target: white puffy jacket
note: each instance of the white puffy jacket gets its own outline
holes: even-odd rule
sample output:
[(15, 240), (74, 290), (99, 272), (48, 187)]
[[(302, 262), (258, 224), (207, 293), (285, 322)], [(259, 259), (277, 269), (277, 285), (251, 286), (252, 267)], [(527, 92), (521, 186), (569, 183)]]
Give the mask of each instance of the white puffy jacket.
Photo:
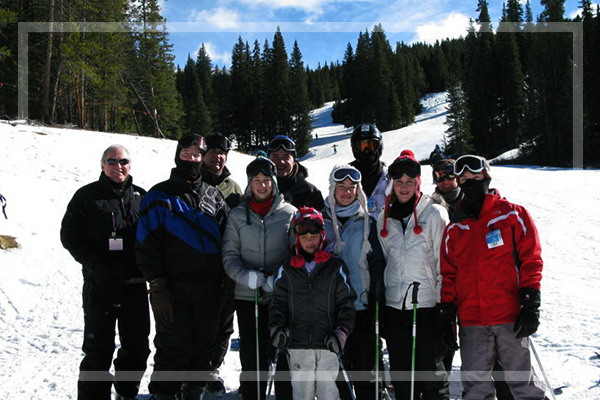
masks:
[[(388, 234), (385, 238), (378, 235), (380, 240), (387, 263), (384, 275), (384, 280), (386, 288), (386, 305), (400, 310), (412, 308), (412, 288), (408, 287), (414, 282), (419, 282), (418, 303), (418, 308), (434, 307), (440, 300), (441, 279), (440, 270), (440, 247), (445, 228), (449, 221), (446, 209), (428, 196), (423, 194), (418, 201), (416, 208), (418, 222), (422, 229), (421, 234), (417, 234), (412, 230), (415, 226), (414, 216), (412, 212), (405, 232), (400, 221), (388, 217), (387, 226)], [(378, 231), (382, 230), (384, 213), (380, 213), (377, 221)]]

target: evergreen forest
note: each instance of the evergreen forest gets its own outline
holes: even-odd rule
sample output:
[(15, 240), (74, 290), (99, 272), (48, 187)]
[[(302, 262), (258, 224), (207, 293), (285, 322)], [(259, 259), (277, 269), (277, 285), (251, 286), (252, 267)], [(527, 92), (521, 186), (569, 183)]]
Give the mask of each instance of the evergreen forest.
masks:
[[(355, 43), (348, 43), (344, 54), (315, 68), (305, 67), (298, 42), (285, 44), (284, 34), (278, 29), (269, 41), (246, 43), (241, 36), (233, 43), (230, 67), (215, 65), (203, 44), (183, 65), (175, 65), (173, 52), (159, 0), (0, 0), (0, 118), (18, 118), (18, 83), (19, 22), (41, 22), (45, 29), (28, 33), (28, 118), (49, 125), (74, 126), (84, 129), (173, 138), (189, 133), (210, 134), (218, 131), (236, 140), (239, 150), (253, 152), (281, 133), (294, 138), (300, 155), (307, 152), (311, 138), (310, 110), (334, 101), (333, 121), (351, 127), (362, 122), (374, 122), (384, 132), (413, 124), (420, 109), (419, 98), (430, 92), (448, 92), (449, 103), (444, 151), (453, 158), (470, 152), (491, 158), (518, 147), (520, 163), (554, 166), (600, 166), (600, 102), (600, 52), (592, 50), (600, 48), (600, 9), (589, 0), (580, 0), (581, 15), (572, 20), (565, 17), (564, 0), (539, 0), (543, 11), (534, 17), (529, 1), (505, 0), (501, 21), (491, 21), (487, 0), (473, 0), (473, 17), (462, 38), (441, 40), (434, 43), (390, 43), (381, 24), (359, 33)], [(101, 32), (85, 29), (85, 22), (119, 22), (123, 28)], [(578, 159), (578, 128), (583, 120), (583, 160)], [(558, 24), (579, 27), (573, 31), (553, 29)], [(582, 58), (574, 48), (583, 48)]]

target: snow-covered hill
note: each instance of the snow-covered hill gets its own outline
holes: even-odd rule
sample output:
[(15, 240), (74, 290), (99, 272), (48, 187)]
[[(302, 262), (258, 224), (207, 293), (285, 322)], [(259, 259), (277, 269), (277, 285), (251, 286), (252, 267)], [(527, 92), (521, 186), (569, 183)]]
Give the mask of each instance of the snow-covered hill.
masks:
[[(114, 134), (9, 124), (0, 122), (0, 191), (8, 200), (7, 221), (0, 214), (0, 234), (16, 236), (22, 248), (0, 252), (0, 398), (21, 399), (74, 399), (81, 351), (83, 321), (80, 290), (82, 281), (80, 267), (62, 247), (59, 238), (60, 223), (67, 204), (76, 189), (99, 178), (101, 152), (112, 143), (121, 143), (130, 150), (133, 160), (132, 173), (135, 183), (147, 189), (168, 177), (176, 147), (174, 141)], [(600, 360), (594, 353), (600, 351), (600, 280), (598, 270), (600, 255), (600, 214), (596, 211), (600, 201), (600, 172), (537, 167), (502, 166), (492, 168), (493, 184), (508, 199), (527, 206), (536, 221), (542, 241), (545, 266), (542, 284), (542, 326), (533, 339), (553, 386), (567, 385), (558, 399), (600, 399)], [(317, 185), (323, 193), (328, 193), (328, 174), (334, 164), (347, 163), (353, 159), (349, 141), (350, 130), (330, 122), (331, 103), (313, 112), (315, 131), (311, 152), (301, 161), (309, 169), (309, 180)], [(425, 110), (416, 123), (406, 128), (384, 133), (384, 160), (389, 164), (405, 148), (411, 148), (419, 159), (426, 159), (436, 143), (441, 143), (444, 129), (445, 99), (443, 94), (426, 99)], [(237, 352), (230, 352), (222, 371), (226, 384), (232, 392), (237, 388), (239, 365)], [(246, 182), (245, 167), (252, 157), (231, 151), (228, 163), (235, 179), (244, 187)], [(430, 168), (424, 166), (422, 190), (427, 193), (433, 191)], [(152, 358), (142, 385), (142, 393), (146, 393)], [(225, 399), (234, 399), (234, 394), (228, 394)], [(335, 155), (332, 147), (335, 143), (338, 147)]]

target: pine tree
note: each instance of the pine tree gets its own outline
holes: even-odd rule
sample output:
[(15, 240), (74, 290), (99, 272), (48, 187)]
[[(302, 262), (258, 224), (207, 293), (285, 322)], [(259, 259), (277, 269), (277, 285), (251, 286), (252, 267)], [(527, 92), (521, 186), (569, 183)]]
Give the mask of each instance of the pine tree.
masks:
[(126, 76), (126, 80), (135, 94), (138, 101), (138, 107), (144, 110), (145, 116), (140, 122), (144, 131), (156, 135), (165, 135), (178, 138), (181, 134), (182, 107), (179, 96), (175, 86), (172, 46), (169, 42), (164, 19), (160, 14), (160, 7), (157, 0), (140, 0), (137, 5), (131, 19), (143, 26), (144, 30), (133, 34), (136, 51), (136, 57), (133, 63), (128, 69)]
[(240, 36), (232, 51), (231, 74), (231, 83), (230, 100), (232, 117), (231, 120), (231, 127), (233, 135), (237, 138), (238, 144), (242, 149), (249, 149), (252, 145), (252, 91), (253, 87), (252, 74), (252, 64), (248, 44), (243, 42)]
[(297, 42), (295, 40), (289, 63), (290, 71), (290, 87), (294, 89), (289, 92), (289, 99), (291, 118), (292, 119), (290, 132), (291, 136), (295, 141), (297, 146), (298, 155), (303, 156), (308, 150), (311, 140), (311, 119), (309, 113), (309, 103), (307, 83), (307, 79), (301, 52)]
[(448, 99), (449, 105), (445, 123), (447, 127), (446, 131), (447, 135), (447, 140), (444, 151), (447, 156), (455, 158), (465, 154), (474, 153), (475, 149), (472, 143), (472, 138), (470, 130), (469, 113), (464, 92), (458, 83), (450, 86), (448, 92)]
[(214, 113), (213, 90), (212, 60), (206, 50), (204, 43), (202, 43), (198, 51), (196, 59), (196, 70), (200, 85), (202, 89), (204, 103), (206, 104), (212, 117)]
[(265, 129), (266, 137), (266, 141), (270, 141), (276, 134), (289, 134), (291, 130), (291, 123), (289, 97), (290, 89), (289, 72), (289, 68), (285, 44), (281, 31), (278, 29), (275, 34), (273, 39), (272, 46), (267, 50), (263, 51), (265, 74), (263, 77), (263, 84), (265, 91), (264, 104), (265, 110), (268, 110), (269, 114), (263, 114), (266, 124)]
[(371, 90), (375, 95), (369, 98), (362, 99), (366, 103), (371, 103), (373, 111), (373, 120), (377, 124), (378, 128), (385, 131), (399, 128), (401, 124), (400, 111), (400, 106), (390, 70), (390, 61), (392, 58), (392, 52), (382, 27), (379, 25), (374, 28), (371, 38), (372, 47), (371, 76), (372, 85)]
[(203, 92), (197, 72), (196, 65), (189, 55), (183, 73), (183, 88), (182, 94), (185, 113), (184, 133), (193, 133), (202, 135), (206, 135), (212, 132), (211, 121), (207, 107), (204, 101)]

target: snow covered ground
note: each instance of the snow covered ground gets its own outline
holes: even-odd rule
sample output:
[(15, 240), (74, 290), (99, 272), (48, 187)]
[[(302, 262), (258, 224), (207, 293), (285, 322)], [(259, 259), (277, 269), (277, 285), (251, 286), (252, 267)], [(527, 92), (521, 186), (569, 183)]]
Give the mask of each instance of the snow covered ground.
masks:
[[(61, 246), (59, 238), (60, 223), (67, 204), (76, 189), (98, 178), (100, 171), (99, 159), (103, 150), (111, 144), (121, 143), (129, 149), (133, 159), (132, 174), (135, 183), (147, 189), (170, 175), (176, 145), (174, 141), (114, 134), (10, 124), (0, 121), (0, 191), (8, 200), (7, 221), (0, 214), (0, 234), (16, 236), (21, 248), (7, 251), (0, 250), (0, 398), (20, 399), (74, 399), (81, 352), (83, 321), (81, 306), (81, 268)], [(566, 386), (557, 399), (600, 399), (600, 312), (600, 279), (597, 270), (600, 253), (600, 214), (596, 208), (600, 203), (600, 170), (574, 170), (540, 167), (492, 166), (493, 185), (510, 200), (527, 206), (537, 224), (542, 241), (545, 264), (542, 286), (542, 325), (533, 339), (553, 387)], [(311, 151), (302, 162), (309, 170), (309, 179), (324, 193), (328, 193), (328, 174), (333, 166), (353, 160), (349, 140), (350, 130), (330, 122), (331, 103), (313, 112), (315, 131)], [(413, 149), (418, 159), (426, 159), (436, 143), (442, 143), (446, 105), (444, 94), (426, 98), (425, 110), (416, 123), (406, 128), (384, 133), (384, 160), (389, 164), (405, 148)], [(237, 352), (230, 352), (221, 371), (230, 392), (223, 399), (234, 399), (238, 383), (239, 361)], [(246, 184), (245, 167), (252, 157), (232, 151), (227, 164), (242, 187)], [(432, 193), (431, 168), (424, 166), (422, 191)], [(147, 394), (147, 385), (152, 366), (152, 354), (140, 393)], [(455, 370), (460, 365), (457, 356)]]

